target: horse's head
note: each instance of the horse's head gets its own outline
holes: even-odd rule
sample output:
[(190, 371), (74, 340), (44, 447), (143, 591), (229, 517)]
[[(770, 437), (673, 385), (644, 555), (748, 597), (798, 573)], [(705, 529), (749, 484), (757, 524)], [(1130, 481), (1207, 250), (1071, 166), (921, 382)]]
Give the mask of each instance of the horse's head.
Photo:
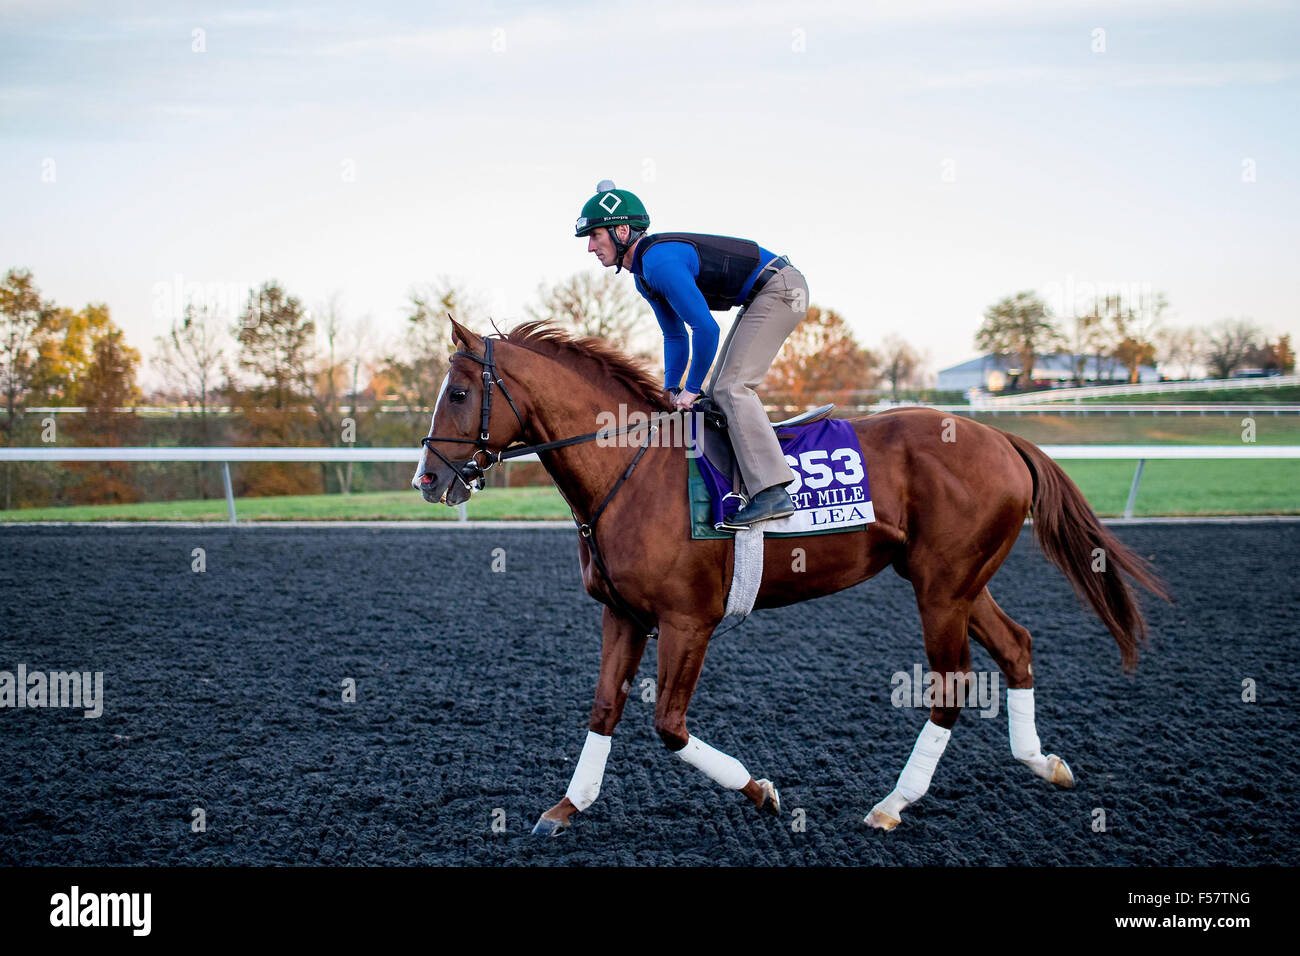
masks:
[(481, 486), (484, 474), (496, 461), (496, 454), (521, 437), (524, 429), (523, 420), (496, 364), (495, 339), (479, 337), (451, 319), (453, 345), (457, 348), (437, 399), (429, 436), (422, 441), (423, 448), (412, 484), (429, 503), (440, 502), (453, 506), (463, 503)]

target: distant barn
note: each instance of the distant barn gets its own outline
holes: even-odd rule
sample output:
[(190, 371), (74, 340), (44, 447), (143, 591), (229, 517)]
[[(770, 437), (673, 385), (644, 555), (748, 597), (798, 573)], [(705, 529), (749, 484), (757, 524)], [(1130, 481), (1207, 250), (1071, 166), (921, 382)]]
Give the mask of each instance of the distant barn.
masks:
[[(937, 389), (942, 390), (967, 391), (973, 388), (1000, 391), (1013, 383), (1018, 384), (1019, 371), (1017, 359), (988, 354), (942, 370), (937, 373)], [(1038, 355), (1032, 374), (1035, 382), (1072, 382), (1076, 376), (1077, 363), (1082, 363), (1084, 382), (1092, 384), (1116, 384), (1128, 382), (1128, 370), (1114, 359), (1103, 358), (1099, 367), (1096, 355), (1076, 356), (1067, 354)], [(1151, 366), (1141, 365), (1139, 369), (1139, 381), (1143, 383), (1160, 381), (1159, 372)]]

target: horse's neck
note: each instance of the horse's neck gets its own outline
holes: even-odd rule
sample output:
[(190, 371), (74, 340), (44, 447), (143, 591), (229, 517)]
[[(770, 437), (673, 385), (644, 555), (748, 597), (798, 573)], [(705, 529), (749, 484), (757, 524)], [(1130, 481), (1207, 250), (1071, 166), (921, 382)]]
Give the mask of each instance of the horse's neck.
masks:
[[(530, 397), (532, 429), (539, 443), (567, 438), (607, 429), (613, 431), (626, 426), (628, 417), (637, 411), (649, 417), (661, 413), (627, 390), (617, 385), (592, 383), (571, 369), (552, 363), (545, 378), (535, 375), (526, 383)], [(581, 520), (587, 521), (629, 465), (638, 445), (645, 440), (647, 429), (639, 429), (630, 437), (618, 436), (607, 442), (589, 441), (542, 454), (543, 464), (570, 506)]]

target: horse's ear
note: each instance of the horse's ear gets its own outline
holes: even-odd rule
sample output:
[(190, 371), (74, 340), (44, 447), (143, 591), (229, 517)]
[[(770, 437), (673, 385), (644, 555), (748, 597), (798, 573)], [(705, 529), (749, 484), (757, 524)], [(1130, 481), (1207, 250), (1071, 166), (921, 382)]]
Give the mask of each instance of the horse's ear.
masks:
[(460, 324), (448, 313), (452, 336), (452, 344), (472, 353), (480, 352), (482, 344), (482, 339)]

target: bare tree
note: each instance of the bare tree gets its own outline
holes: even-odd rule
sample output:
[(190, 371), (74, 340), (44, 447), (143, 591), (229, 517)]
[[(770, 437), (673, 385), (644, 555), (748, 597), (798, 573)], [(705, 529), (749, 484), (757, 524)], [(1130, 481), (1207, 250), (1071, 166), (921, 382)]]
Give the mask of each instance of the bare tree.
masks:
[(417, 286), (410, 291), (408, 321), (402, 334), (387, 350), (383, 368), (384, 378), (406, 403), (421, 409), (430, 409), (434, 406), (442, 380), (447, 370), (451, 338), (447, 315), (453, 315), (460, 321), (481, 329), (486, 323), (481, 303), (461, 286), (446, 277), (435, 282)]
[(645, 332), (649, 327), (649, 311), (631, 284), (606, 271), (596, 274), (586, 272), (578, 273), (553, 286), (538, 286), (538, 303), (525, 309), (530, 318), (554, 324), (583, 336), (592, 336), (606, 340), (620, 349), (640, 357), (653, 358), (652, 346), (646, 340)]
[(199, 408), (201, 440), (205, 443), (209, 440), (208, 406), (210, 397), (219, 390), (218, 377), (227, 342), (223, 322), (206, 304), (199, 306), (189, 302), (185, 307), (181, 317), (173, 321), (167, 333), (155, 338), (156, 349), (153, 362), (167, 386), (177, 391), (184, 401), (195, 403)]
[(885, 338), (877, 354), (880, 359), (879, 372), (884, 380), (890, 382), (891, 400), (897, 400), (899, 388), (913, 384), (921, 364), (921, 356), (904, 339), (892, 333)]
[(1259, 328), (1248, 318), (1234, 319), (1229, 318), (1221, 321), (1208, 331), (1203, 358), (1212, 377), (1224, 379), (1230, 378), (1235, 371), (1246, 364), (1246, 357), (1261, 335)]
[(1172, 327), (1159, 332), (1157, 339), (1160, 361), (1181, 370), (1183, 379), (1187, 380), (1192, 378), (1194, 367), (1200, 360), (1204, 349), (1201, 331), (1193, 327)]

